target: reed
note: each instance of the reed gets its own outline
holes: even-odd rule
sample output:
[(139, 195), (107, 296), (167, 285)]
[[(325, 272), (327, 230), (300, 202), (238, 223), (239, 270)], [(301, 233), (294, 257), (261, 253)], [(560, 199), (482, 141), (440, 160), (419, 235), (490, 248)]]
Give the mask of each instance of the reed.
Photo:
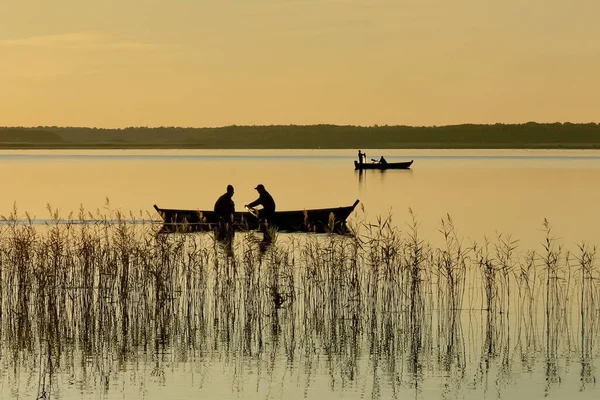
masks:
[(179, 362), (192, 359), (194, 354), (209, 355), (232, 367), (235, 384), (243, 386), (243, 363), (250, 361), (273, 373), (282, 354), (290, 364), (301, 363), (309, 376), (321, 361), (317, 354), (323, 353), (333, 388), (351, 384), (361, 373), (360, 358), (369, 357), (375, 392), (381, 389), (381, 375), (395, 392), (406, 386), (419, 393), (429, 371), (440, 369), (457, 380), (467, 377), (469, 354), (481, 355), (473, 373), (484, 386), (494, 360), (500, 363), (501, 382), (510, 382), (512, 354), (518, 354), (524, 364), (535, 363), (535, 354), (544, 354), (549, 387), (560, 380), (559, 355), (576, 350), (580, 356), (582, 381), (589, 385), (596, 378), (592, 360), (597, 351), (599, 279), (595, 248), (582, 243), (574, 253), (567, 252), (554, 238), (547, 220), (542, 251), (522, 250), (510, 235), (500, 234), (491, 242), (465, 244), (448, 215), (439, 223), (444, 245), (438, 249), (420, 236), (417, 216), (409, 209), (410, 222), (404, 226), (395, 224), (391, 215), (370, 221), (358, 220), (351, 225), (352, 236), (269, 233), (267, 243), (256, 232), (240, 233), (225, 243), (212, 234), (157, 234), (159, 226), (143, 216), (113, 212), (92, 214), (82, 209), (76, 217), (62, 218), (49, 206), (50, 220), (40, 226), (30, 217), (20, 218), (16, 206), (0, 226), (0, 332), (2, 349), (11, 349), (9, 360), (15, 367), (36, 359), (40, 396), (50, 397), (56, 390), (55, 374), (89, 366), (75, 365), (75, 352), (84, 360), (92, 360), (93, 373), (107, 380), (128, 361), (147, 362), (143, 356), (152, 353), (157, 376), (164, 376), (162, 356), (176, 348)]

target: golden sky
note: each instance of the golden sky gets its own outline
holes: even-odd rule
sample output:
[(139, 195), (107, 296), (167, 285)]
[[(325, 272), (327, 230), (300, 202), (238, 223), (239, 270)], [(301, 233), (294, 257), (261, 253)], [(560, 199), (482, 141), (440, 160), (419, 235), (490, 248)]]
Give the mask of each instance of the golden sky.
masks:
[(142, 126), (211, 126), (259, 124), (380, 124), (433, 125), (506, 122), (600, 122), (600, 0), (588, 0), (262, 0), (0, 0), (0, 126), (41, 125), (111, 127)]

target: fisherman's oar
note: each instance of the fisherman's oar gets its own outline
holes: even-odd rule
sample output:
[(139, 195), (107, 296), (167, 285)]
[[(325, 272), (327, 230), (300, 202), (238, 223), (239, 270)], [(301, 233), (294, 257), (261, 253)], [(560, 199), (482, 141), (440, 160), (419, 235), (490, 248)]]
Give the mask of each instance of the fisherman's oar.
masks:
[(251, 215), (252, 215), (257, 218), (258, 218), (258, 211), (256, 209), (249, 207), (245, 207)]

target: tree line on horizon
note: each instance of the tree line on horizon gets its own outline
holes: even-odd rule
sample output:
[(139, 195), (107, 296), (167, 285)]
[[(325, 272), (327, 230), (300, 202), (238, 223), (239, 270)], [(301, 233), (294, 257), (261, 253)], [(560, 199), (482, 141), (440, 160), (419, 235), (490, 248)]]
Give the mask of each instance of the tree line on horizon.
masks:
[(384, 126), (326, 125), (310, 125), (228, 126), (211, 128), (157, 127), (99, 128), (46, 126), (30, 127), (0, 127), (0, 148), (219, 148), (455, 148), (600, 148), (600, 123), (539, 123), (531, 122), (522, 124), (470, 124), (439, 126)]

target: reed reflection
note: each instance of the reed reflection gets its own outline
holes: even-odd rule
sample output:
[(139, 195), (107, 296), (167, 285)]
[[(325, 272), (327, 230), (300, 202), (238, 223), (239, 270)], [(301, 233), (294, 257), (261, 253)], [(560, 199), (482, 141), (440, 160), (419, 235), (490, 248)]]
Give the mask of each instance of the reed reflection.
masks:
[(355, 235), (280, 235), (272, 231), (268, 243), (255, 232), (238, 233), (226, 242), (211, 234), (186, 234), (156, 235), (157, 226), (132, 223), (121, 214), (83, 224), (64, 224), (57, 219), (46, 227), (18, 224), (14, 215), (0, 229), (0, 318), (3, 355), (11, 367), (13, 391), (25, 393), (33, 384), (17, 372), (25, 365), (35, 373), (39, 397), (50, 398), (65, 389), (61, 376), (74, 376), (83, 386), (112, 396), (115, 381), (145, 379), (144, 370), (157, 383), (169, 386), (175, 366), (200, 365), (207, 370), (214, 366), (228, 373), (218, 378), (240, 391), (285, 387), (274, 378), (281, 369), (296, 377), (301, 392), (311, 393), (317, 375), (325, 375), (332, 391), (352, 391), (370, 381), (368, 397), (385, 398), (409, 393), (420, 398), (443, 377), (440, 389), (444, 397), (461, 397), (466, 390), (494, 390), (501, 396), (507, 386), (526, 384), (514, 379), (515, 374), (545, 374), (545, 387), (538, 389), (549, 394), (564, 378), (565, 356), (580, 360), (580, 390), (593, 390), (596, 377), (595, 360), (598, 333), (596, 300), (600, 289), (594, 247), (581, 245), (577, 254), (565, 253), (552, 236), (548, 223), (543, 249), (519, 254), (517, 241), (504, 234), (482, 244), (464, 245), (448, 215), (439, 224), (446, 245), (435, 248), (419, 235), (417, 218), (413, 215), (407, 229), (400, 230), (388, 216), (373, 224), (361, 223), (351, 227)]

